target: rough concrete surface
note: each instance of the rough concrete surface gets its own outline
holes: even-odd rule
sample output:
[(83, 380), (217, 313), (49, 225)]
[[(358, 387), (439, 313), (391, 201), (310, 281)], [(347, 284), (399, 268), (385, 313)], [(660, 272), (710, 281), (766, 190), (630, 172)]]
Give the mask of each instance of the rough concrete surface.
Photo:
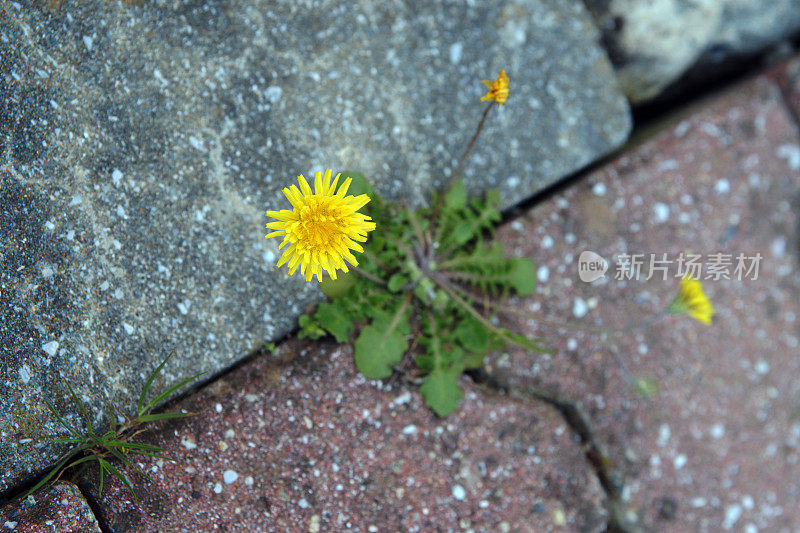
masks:
[(313, 285), (274, 270), (277, 243), (264, 241), (265, 210), (287, 205), (279, 191), (299, 174), (329, 168), (361, 170), (386, 194), (420, 203), (454, 164), (481, 114), (482, 83), (504, 67), (512, 78), (511, 99), (489, 122), (466, 175), (473, 190), (499, 185), (510, 204), (603, 155), (625, 140), (630, 126), (628, 110), (589, 16), (579, 1), (457, 2), (314, 2), (97, 1), (1, 2), (0, 16), (0, 372), (0, 492), (31, 475), (57, 456), (44, 439), (58, 433), (42, 399), (51, 398), (72, 423), (78, 423), (60, 376), (64, 376), (100, 417), (112, 401), (121, 409), (137, 394), (147, 374), (173, 349), (177, 352), (157, 387), (198, 371), (218, 372), (265, 341), (285, 335), (306, 306), (320, 296)]
[[(622, 476), (624, 511), (652, 531), (795, 531), (799, 528), (800, 424), (798, 420), (800, 360), (797, 356), (800, 336), (798, 203), (800, 199), (800, 139), (797, 126), (776, 83), (763, 75), (700, 104), (663, 126), (661, 132), (504, 228), (499, 237), (519, 253), (538, 259), (540, 284), (535, 297), (519, 301), (516, 308), (532, 313), (531, 318), (511, 317), (509, 322), (533, 335), (553, 338), (558, 353), (536, 358), (514, 351), (494, 359), (492, 370), (512, 385), (556, 390), (583, 403), (609, 453), (608, 464)], [(731, 278), (702, 281), (717, 311), (709, 327), (686, 317), (669, 316), (627, 332), (601, 334), (541, 323), (537, 317), (604, 328), (617, 328), (649, 319), (668, 305), (678, 291), (677, 258), (682, 251), (701, 254), (704, 265), (715, 262), (711, 253), (731, 254), (734, 264), (728, 271)], [(585, 283), (578, 278), (578, 257), (588, 249), (611, 261), (605, 280)], [(621, 254), (644, 253), (647, 259), (638, 280), (615, 280)], [(614, 359), (615, 353), (632, 377), (651, 376), (660, 384), (660, 392), (649, 400), (635, 391)], [(736, 255), (762, 254), (757, 279), (734, 277)], [(658, 271), (646, 281), (650, 253), (661, 259), (667, 253), (668, 280)]]

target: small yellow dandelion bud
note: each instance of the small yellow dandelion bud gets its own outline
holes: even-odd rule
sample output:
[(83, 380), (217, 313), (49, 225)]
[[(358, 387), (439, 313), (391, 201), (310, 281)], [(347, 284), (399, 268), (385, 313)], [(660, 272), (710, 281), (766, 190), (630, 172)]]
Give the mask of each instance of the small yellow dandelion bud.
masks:
[(681, 280), (679, 293), (669, 306), (668, 313), (675, 315), (685, 314), (707, 325), (712, 324), (712, 317), (715, 312), (712, 304), (704, 292), (702, 286), (701, 282), (693, 278), (688, 274)]
[(480, 99), (482, 101), (493, 101), (501, 105), (506, 102), (509, 92), (509, 79), (504, 70), (501, 70), (497, 79), (493, 81), (483, 80), (482, 82), (486, 84), (489, 89), (486, 95)]

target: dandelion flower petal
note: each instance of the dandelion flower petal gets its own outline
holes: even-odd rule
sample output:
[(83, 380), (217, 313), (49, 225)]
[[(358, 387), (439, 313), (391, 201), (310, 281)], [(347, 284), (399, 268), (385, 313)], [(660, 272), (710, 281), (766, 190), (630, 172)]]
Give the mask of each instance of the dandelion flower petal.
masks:
[(480, 99), (482, 101), (493, 101), (501, 105), (506, 102), (509, 94), (509, 79), (504, 70), (501, 70), (497, 79), (493, 81), (483, 80), (489, 89), (486, 95)]
[(679, 293), (669, 306), (667, 312), (676, 315), (685, 314), (707, 325), (712, 324), (712, 318), (715, 313), (713, 305), (704, 292), (700, 281), (693, 278), (687, 274), (681, 281)]
[(370, 201), (369, 195), (345, 196), (352, 180), (347, 178), (339, 185), (340, 173), (332, 180), (332, 170), (328, 169), (324, 172), (315, 172), (313, 192), (304, 175), (298, 176), (298, 184), (283, 189), (284, 194), (292, 205), (292, 210), (267, 211), (267, 216), (277, 220), (268, 222), (266, 228), (274, 230), (265, 237), (284, 237), (279, 250), (288, 244), (277, 264), (278, 268), (286, 263), (291, 276), (298, 270), (309, 282), (315, 275), (320, 282), (324, 270), (333, 279), (337, 279), (337, 270), (349, 271), (347, 263), (354, 266), (358, 264), (352, 251), (362, 253), (364, 248), (357, 243), (367, 241), (367, 234), (375, 229), (375, 224), (370, 217), (357, 212)]

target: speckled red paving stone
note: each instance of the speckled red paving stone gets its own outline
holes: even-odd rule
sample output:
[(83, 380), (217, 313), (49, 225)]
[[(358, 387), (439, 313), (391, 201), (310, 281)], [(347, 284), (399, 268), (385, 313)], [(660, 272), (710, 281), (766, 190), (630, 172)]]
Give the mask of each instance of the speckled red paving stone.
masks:
[(81, 533), (100, 533), (100, 528), (90, 507), (78, 488), (73, 483), (59, 482), (54, 485), (42, 490), (20, 502), (16, 502), (0, 509), (0, 521), (2, 525), (0, 531), (20, 533), (40, 533), (49, 532), (62, 533), (66, 532)]
[(415, 388), (368, 381), (356, 373), (350, 349), (342, 345), (285, 343), (276, 357), (255, 359), (184, 402), (181, 407), (200, 414), (193, 418), (170, 423), (157, 433), (142, 434), (141, 440), (169, 447), (178, 464), (155, 460), (141, 462), (155, 482), (138, 481), (136, 487), (138, 505), (119, 483), (107, 483), (99, 505), (108, 524), (116, 531), (564, 531), (603, 531), (606, 520), (602, 492), (569, 428), (555, 410), (538, 402), (524, 403), (463, 381), (464, 399), (458, 412), (442, 421), (425, 408)]
[[(668, 316), (647, 327), (609, 336), (544, 324), (520, 317), (508, 320), (528, 333), (553, 339), (557, 353), (535, 357), (515, 351), (493, 358), (492, 370), (513, 384), (557, 390), (584, 403), (600, 437), (609, 447), (610, 465), (624, 475), (627, 510), (651, 531), (800, 531), (800, 348), (800, 278), (798, 271), (800, 192), (800, 137), (776, 85), (763, 75), (697, 106), (651, 138), (501, 230), (498, 236), (519, 254), (536, 258), (540, 283), (535, 296), (517, 302), (516, 307), (559, 322), (571, 321), (601, 327), (619, 327), (651, 317), (669, 304), (678, 290), (677, 264), (669, 266), (667, 282), (657, 275), (648, 281), (646, 268), (638, 281), (615, 280), (618, 253), (666, 254), (674, 261), (680, 252), (715, 253), (763, 255), (757, 279), (703, 281), (718, 313), (709, 327), (687, 317)], [(578, 278), (578, 256), (589, 249), (612, 261), (605, 279), (587, 284)], [(660, 383), (661, 393), (648, 401), (629, 386), (612, 356), (615, 352), (635, 376), (654, 376)]]

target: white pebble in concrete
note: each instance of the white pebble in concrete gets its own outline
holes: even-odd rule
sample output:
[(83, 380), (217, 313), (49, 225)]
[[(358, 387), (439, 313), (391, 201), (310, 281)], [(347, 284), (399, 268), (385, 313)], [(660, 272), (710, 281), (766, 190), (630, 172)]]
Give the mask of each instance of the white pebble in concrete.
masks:
[(42, 349), (50, 356), (55, 356), (57, 352), (60, 344), (56, 341), (50, 341), (42, 345)]

